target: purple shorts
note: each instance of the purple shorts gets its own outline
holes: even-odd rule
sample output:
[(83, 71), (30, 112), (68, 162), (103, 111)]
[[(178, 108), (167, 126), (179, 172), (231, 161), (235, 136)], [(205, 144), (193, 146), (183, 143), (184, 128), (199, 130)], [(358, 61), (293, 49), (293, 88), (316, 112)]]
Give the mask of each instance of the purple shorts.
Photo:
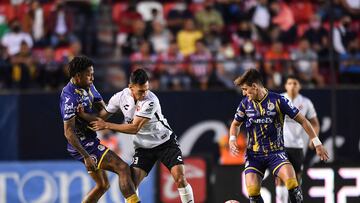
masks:
[(250, 173), (256, 173), (263, 177), (265, 173), (266, 169), (270, 169), (273, 174), (273, 175), (277, 176), (277, 174), (280, 168), (285, 164), (291, 164), (288, 160), (288, 158), (285, 152), (286, 151), (275, 151), (277, 152), (273, 152), (266, 154), (256, 154), (249, 152), (246, 154), (245, 173), (245, 174)]
[[(100, 140), (96, 138), (92, 139), (87, 139), (83, 141), (81, 141), (81, 144), (86, 151), (87, 151), (91, 158), (95, 161), (98, 170), (100, 168), (103, 158), (108, 151), (109, 149), (105, 146), (101, 144), (100, 145)], [(75, 159), (84, 163), (84, 160), (82, 155), (75, 149), (69, 144), (68, 145), (67, 149), (71, 156), (75, 158)]]

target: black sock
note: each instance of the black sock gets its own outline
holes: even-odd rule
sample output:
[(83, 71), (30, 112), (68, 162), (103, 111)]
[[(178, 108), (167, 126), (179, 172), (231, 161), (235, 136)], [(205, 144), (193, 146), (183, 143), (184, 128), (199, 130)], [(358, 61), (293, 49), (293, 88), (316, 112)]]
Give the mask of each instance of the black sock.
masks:
[(303, 197), (301, 189), (298, 185), (297, 187), (296, 187), (293, 189), (289, 190), (289, 196), (291, 203), (303, 203)]
[(259, 196), (249, 196), (250, 203), (264, 203), (263, 199), (262, 199), (261, 195), (257, 195)]

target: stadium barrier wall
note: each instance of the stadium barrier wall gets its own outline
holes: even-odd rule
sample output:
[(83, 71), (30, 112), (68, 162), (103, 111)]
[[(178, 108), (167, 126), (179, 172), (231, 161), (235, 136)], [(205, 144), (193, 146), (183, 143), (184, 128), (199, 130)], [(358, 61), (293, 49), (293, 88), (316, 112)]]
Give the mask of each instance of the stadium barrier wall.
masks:
[[(31, 160), (68, 159), (72, 158), (66, 153), (66, 140), (63, 134), (63, 125), (59, 110), (59, 93), (48, 94), (22, 94), (0, 95), (0, 138), (4, 144), (0, 149), (0, 160)], [(203, 155), (212, 158), (216, 164), (219, 158), (218, 141), (228, 133), (228, 128), (242, 95), (234, 91), (195, 91), (191, 92), (157, 92), (162, 106), (163, 113), (179, 138), (184, 156), (195, 155)], [(321, 90), (303, 90), (303, 94), (312, 100), (318, 113), (321, 129), (320, 136), (332, 156), (336, 155), (336, 161), (352, 164), (359, 163), (360, 151), (360, 137), (356, 127), (360, 125), (358, 117), (360, 110), (357, 103), (360, 99), (360, 91), (351, 89), (336, 89), (337, 105), (337, 119), (336, 150), (332, 148), (331, 128), (332, 124), (331, 113), (331, 92), (328, 88)], [(312, 164), (318, 162), (312, 150), (306, 157), (307, 163)], [(102, 95), (107, 103), (113, 93), (106, 93)], [(116, 122), (121, 122), (121, 117), (117, 116)]]
[[(66, 203), (81, 202), (81, 198), (88, 192), (95, 183), (87, 173), (84, 166), (80, 162), (74, 161), (39, 161), (37, 162), (0, 162), (0, 203), (24, 203), (33, 202), (56, 203)], [(118, 178), (115, 174), (108, 172), (110, 185), (110, 188), (99, 201), (99, 203), (124, 203), (124, 199), (120, 192), (118, 184)], [(156, 169), (154, 169), (143, 181), (139, 189), (140, 198), (145, 202), (154, 203), (155, 191), (155, 183)]]

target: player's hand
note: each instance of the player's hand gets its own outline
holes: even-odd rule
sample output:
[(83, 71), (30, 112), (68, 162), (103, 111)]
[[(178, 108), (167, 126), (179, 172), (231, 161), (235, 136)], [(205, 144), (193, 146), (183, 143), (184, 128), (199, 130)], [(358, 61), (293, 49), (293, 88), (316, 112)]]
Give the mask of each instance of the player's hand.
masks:
[(97, 118), (97, 120), (95, 121), (93, 121), (90, 123), (92, 127), (95, 131), (104, 130), (102, 129), (108, 128), (105, 126), (107, 126), (106, 122), (102, 119), (101, 118)]
[(229, 140), (229, 148), (232, 155), (237, 156), (239, 155), (239, 151), (238, 149), (237, 142), (236, 140), (232, 141)]
[(96, 164), (94, 160), (89, 156), (85, 158), (84, 157), (84, 162), (87, 170), (89, 174), (90, 173), (95, 172), (96, 170)]
[(320, 160), (325, 161), (327, 161), (329, 158), (328, 152), (327, 151), (323, 145), (319, 145), (314, 149), (316, 149), (316, 153), (320, 158)]

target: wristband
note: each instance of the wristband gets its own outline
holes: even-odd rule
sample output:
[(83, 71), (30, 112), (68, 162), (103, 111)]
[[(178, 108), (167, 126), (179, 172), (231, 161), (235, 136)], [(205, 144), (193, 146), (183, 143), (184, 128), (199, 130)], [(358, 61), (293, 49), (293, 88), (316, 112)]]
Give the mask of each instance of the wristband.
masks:
[(323, 144), (322, 143), (319, 139), (320, 138), (316, 137), (312, 139), (312, 142), (314, 145), (316, 147)]
[(236, 141), (236, 136), (235, 135), (231, 135), (229, 139), (229, 141)]

